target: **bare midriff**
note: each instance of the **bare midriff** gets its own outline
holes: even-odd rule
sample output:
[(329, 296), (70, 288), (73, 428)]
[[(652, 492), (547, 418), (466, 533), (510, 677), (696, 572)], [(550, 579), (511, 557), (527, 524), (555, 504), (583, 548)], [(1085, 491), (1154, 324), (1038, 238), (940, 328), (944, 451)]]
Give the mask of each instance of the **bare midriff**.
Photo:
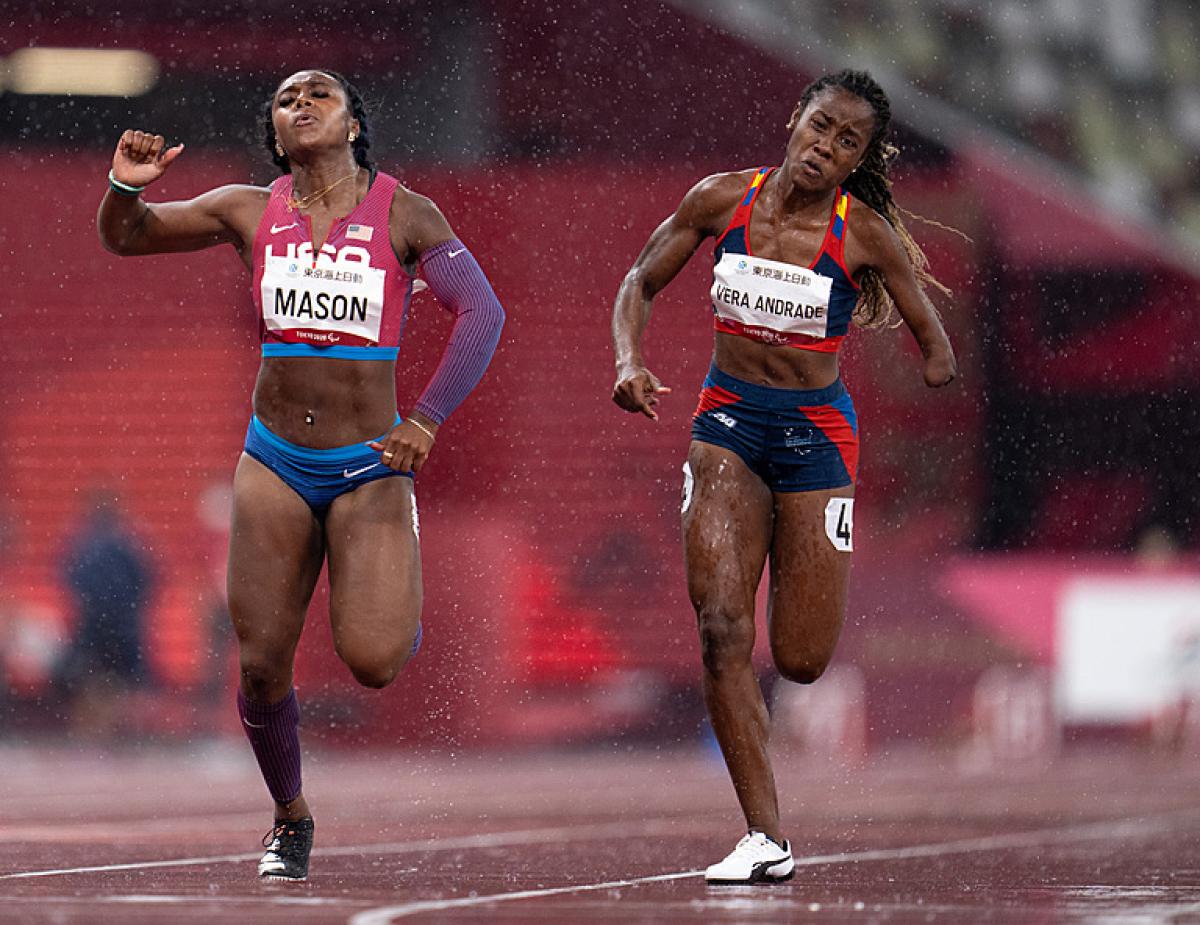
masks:
[(263, 359), (254, 389), (254, 410), (257, 417), (272, 433), (289, 442), (315, 449), (327, 449), (373, 439), (393, 428), (397, 413), (395, 386), (395, 360), (352, 360), (315, 357), (268, 357)]
[(779, 388), (808, 390), (825, 388), (833, 383), (839, 374), (837, 354), (762, 343), (731, 334), (715, 332), (714, 360), (718, 368), (734, 377), (750, 383)]

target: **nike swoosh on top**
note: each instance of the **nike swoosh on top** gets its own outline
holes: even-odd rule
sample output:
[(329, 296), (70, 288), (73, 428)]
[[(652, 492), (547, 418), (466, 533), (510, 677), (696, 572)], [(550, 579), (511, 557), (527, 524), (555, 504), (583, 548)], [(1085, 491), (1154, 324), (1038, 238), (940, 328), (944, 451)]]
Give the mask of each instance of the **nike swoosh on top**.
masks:
[(271, 229), (271, 234), (275, 234), (291, 228), (297, 227), (298, 223), (294, 222), (287, 225), (278, 225), (272, 224)]
[(344, 468), (343, 474), (345, 478), (352, 478), (368, 471), (380, 465), (378, 462), (352, 471)]
[(448, 257), (452, 259), (457, 256), (465, 252), (467, 248), (463, 248), (456, 251), (448, 251)]

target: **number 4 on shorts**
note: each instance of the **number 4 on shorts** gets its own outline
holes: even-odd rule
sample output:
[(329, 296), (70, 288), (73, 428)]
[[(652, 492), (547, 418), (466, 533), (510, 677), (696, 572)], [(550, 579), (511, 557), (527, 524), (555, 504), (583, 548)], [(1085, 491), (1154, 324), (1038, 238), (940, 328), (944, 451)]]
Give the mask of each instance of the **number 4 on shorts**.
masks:
[(853, 498), (835, 497), (828, 501), (825, 511), (825, 528), (827, 536), (834, 547), (843, 552), (852, 552), (853, 504)]

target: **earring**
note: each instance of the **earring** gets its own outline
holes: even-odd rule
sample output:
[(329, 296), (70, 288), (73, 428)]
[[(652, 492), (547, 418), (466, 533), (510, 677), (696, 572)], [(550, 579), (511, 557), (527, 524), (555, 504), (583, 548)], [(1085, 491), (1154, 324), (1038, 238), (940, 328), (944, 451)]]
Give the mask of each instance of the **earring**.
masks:
[(347, 139), (349, 143), (353, 143), (357, 138), (357, 134), (352, 131), (348, 135), (348, 139)]
[(286, 153), (281, 144), (277, 141), (275, 146), (275, 150), (276, 154), (280, 157), (285, 157)]

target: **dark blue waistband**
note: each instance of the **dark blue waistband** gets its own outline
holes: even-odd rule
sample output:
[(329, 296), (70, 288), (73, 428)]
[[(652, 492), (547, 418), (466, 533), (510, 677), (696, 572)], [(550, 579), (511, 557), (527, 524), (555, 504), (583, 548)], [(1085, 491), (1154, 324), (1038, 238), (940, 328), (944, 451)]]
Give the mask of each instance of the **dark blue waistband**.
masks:
[(712, 384), (759, 404), (767, 406), (811, 407), (829, 405), (846, 395), (846, 389), (840, 377), (824, 388), (808, 390), (779, 388), (751, 383), (741, 380), (719, 369), (714, 363), (710, 368), (705, 384)]

